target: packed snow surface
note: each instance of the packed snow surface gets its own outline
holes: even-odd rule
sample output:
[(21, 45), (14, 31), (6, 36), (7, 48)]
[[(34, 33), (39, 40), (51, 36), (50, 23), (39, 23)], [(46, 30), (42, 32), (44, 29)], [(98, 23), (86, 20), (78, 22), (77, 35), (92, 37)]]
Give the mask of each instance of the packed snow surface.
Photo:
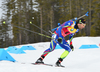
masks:
[[(41, 55), (45, 49), (49, 48), (49, 43), (51, 42), (43, 42), (31, 44), (27, 44), (27, 45), (31, 45), (35, 48), (37, 49), (35, 50), (25, 50), (26, 54), (18, 54), (8, 53), (18, 62), (3, 61), (5, 60), (0, 61), (0, 72), (100, 72), (100, 48), (86, 49), (79, 49), (80, 46), (84, 44), (96, 44), (99, 48), (100, 41), (100, 37), (77, 37), (73, 39), (73, 44), (75, 48), (73, 52), (72, 50), (67, 57), (63, 60), (62, 65), (66, 66), (64, 67), (66, 68), (51, 66), (39, 65), (35, 65), (29, 64), (35, 62)], [(63, 52), (64, 52), (64, 49), (55, 49), (53, 52), (49, 53), (45, 59), (44, 60), (45, 63), (55, 65), (55, 63)], [(22, 48), (20, 47), (24, 45), (20, 45), (15, 47), (20, 48)]]

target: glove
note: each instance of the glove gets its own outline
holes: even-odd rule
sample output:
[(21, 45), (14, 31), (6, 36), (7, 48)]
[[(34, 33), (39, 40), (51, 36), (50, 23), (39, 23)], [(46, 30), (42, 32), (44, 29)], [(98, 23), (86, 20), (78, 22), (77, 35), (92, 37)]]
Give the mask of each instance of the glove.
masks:
[(62, 41), (62, 39), (60, 38), (58, 38), (58, 42), (61, 43)]
[(74, 49), (73, 45), (70, 45), (70, 47), (72, 50), (73, 52), (74, 50)]

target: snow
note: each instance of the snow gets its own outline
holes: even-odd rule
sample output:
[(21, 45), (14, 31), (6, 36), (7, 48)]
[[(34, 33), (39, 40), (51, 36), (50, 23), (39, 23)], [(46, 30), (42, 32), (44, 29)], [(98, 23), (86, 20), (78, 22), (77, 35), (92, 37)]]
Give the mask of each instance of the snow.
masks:
[[(99, 45), (100, 43), (100, 37), (77, 37), (73, 39), (73, 44), (75, 48), (75, 50), (70, 52), (70, 54), (63, 60), (62, 65), (66, 66), (65, 67), (65, 68), (58, 67), (52, 66), (54, 67), (42, 65), (32, 65), (29, 63), (35, 62), (40, 56), (43, 52), (43, 51), (49, 47), (49, 43), (51, 42), (43, 42), (31, 44), (27, 44), (27, 45), (31, 45), (35, 48), (37, 49), (35, 50), (25, 50), (26, 54), (16, 54), (8, 53), (16, 60), (18, 61), (14, 63), (9, 61), (0, 61), (0, 72), (100, 72), (100, 68), (99, 70), (100, 64), (100, 48), (86, 49), (77, 49), (83, 44), (95, 44), (100, 47)], [(49, 54), (47, 56), (44, 60), (45, 63), (51, 64), (55, 65), (55, 63), (60, 56), (64, 51), (64, 49), (57, 49), (55, 50)], [(18, 45), (20, 46), (15, 46), (19, 48), (24, 45)], [(26, 64), (21, 64), (24, 63)]]

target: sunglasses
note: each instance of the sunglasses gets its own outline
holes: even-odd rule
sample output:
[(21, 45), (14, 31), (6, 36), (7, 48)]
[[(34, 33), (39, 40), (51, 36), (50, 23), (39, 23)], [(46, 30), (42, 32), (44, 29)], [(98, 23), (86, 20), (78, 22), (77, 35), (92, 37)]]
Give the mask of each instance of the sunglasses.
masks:
[(86, 24), (82, 23), (84, 27), (85, 25), (86, 27)]
[(83, 26), (87, 26), (86, 25), (85, 23), (79, 23), (82, 24)]

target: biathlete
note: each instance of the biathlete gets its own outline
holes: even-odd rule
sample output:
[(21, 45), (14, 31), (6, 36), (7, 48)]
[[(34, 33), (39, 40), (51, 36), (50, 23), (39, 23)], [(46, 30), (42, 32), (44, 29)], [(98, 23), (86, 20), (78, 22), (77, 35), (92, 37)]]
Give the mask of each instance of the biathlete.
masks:
[[(52, 33), (52, 38), (54, 39), (51, 40), (50, 47), (51, 48), (49, 48), (43, 52), (43, 53), (39, 59), (35, 62), (36, 64), (40, 63), (44, 63), (43, 60), (48, 54), (54, 50), (55, 50), (55, 48), (57, 44), (57, 43), (64, 49), (66, 50), (61, 54), (61, 55), (59, 59), (57, 60), (56, 65), (56, 66), (63, 67), (65, 67), (61, 65), (61, 61), (62, 62), (65, 57), (66, 59), (66, 57), (72, 49), (73, 52), (74, 48), (72, 44), (73, 35), (79, 31), (79, 29), (81, 29), (85, 28), (86, 24), (86, 23), (85, 19), (82, 18), (78, 20), (77, 21), (73, 20), (71, 20), (64, 22), (64, 23), (57, 27), (56, 31), (54, 31), (53, 35)], [(66, 36), (69, 35), (69, 39), (70, 43), (69, 45), (68, 42), (63, 38)]]

